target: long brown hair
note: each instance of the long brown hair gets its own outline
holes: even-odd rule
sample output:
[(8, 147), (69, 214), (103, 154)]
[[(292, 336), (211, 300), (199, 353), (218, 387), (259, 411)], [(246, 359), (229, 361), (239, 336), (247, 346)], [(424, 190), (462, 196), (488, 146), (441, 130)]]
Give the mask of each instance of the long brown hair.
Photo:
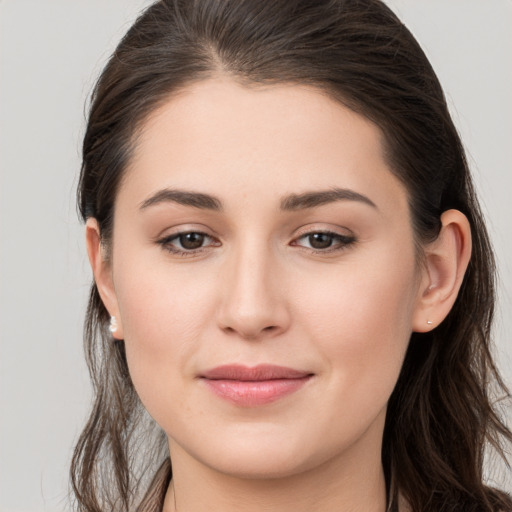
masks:
[[(512, 434), (498, 414), (494, 400), (511, 398), (491, 357), (491, 328), (495, 298), (495, 270), (493, 253), (472, 184), (462, 144), (448, 112), (444, 95), (433, 69), (413, 36), (385, 4), (378, 0), (161, 0), (148, 8), (126, 34), (109, 61), (94, 90), (83, 148), (83, 161), (77, 200), (82, 218), (96, 217), (100, 227), (102, 242), (107, 248), (112, 234), (112, 218), (117, 189), (134, 148), (137, 132), (151, 112), (188, 84), (221, 74), (245, 85), (284, 83), (312, 85), (379, 125), (383, 133), (390, 167), (407, 188), (418, 247), (438, 236), (441, 212), (454, 207), (464, 213), (470, 221), (473, 241), (472, 258), (455, 305), (443, 323), (428, 334), (413, 333), (400, 377), (388, 404), (382, 458), (392, 508), (402, 494), (414, 512), (468, 511), (512, 511), (512, 500), (505, 492), (490, 488), (483, 481), (484, 453), (490, 447), (503, 457), (512, 442)], [(122, 340), (113, 342), (107, 328), (108, 314), (93, 283), (85, 326), (85, 348), (94, 388), (94, 403), (90, 418), (76, 446), (71, 471), (78, 511), (131, 510), (136, 505), (150, 469), (167, 456), (164, 435), (144, 413), (130, 379)]]

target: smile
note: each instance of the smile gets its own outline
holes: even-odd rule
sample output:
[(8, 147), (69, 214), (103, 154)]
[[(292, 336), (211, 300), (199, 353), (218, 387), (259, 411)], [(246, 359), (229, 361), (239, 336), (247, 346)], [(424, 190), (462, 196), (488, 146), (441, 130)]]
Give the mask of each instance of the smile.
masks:
[(310, 380), (313, 374), (306, 372), (284, 367), (272, 365), (260, 365), (252, 368), (239, 365), (224, 365), (203, 373), (200, 377), (209, 389), (218, 396), (239, 406), (249, 407), (268, 404), (297, 391)]

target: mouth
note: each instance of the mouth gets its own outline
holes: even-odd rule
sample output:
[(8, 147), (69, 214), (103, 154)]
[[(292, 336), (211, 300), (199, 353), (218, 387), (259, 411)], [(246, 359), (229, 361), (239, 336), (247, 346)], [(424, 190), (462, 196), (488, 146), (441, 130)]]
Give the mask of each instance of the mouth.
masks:
[(227, 365), (216, 367), (201, 374), (200, 378), (213, 393), (226, 400), (239, 406), (249, 407), (268, 404), (276, 401), (299, 390), (313, 377), (312, 373), (285, 367), (265, 364), (254, 367), (249, 367), (241, 365)]

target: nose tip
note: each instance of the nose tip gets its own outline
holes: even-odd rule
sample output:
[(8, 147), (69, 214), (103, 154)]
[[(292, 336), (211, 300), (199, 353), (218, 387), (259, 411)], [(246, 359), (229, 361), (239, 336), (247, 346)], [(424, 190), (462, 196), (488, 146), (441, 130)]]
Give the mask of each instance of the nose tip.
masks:
[(284, 330), (277, 325), (269, 325), (262, 327), (260, 326), (266, 323), (257, 321), (253, 318), (247, 318), (244, 320), (241, 315), (237, 322), (232, 321), (228, 324), (222, 327), (225, 332), (232, 334), (237, 334), (244, 339), (251, 341), (259, 339), (263, 337), (272, 336)]
[(224, 332), (232, 335), (236, 334), (245, 340), (257, 340), (263, 338), (273, 337), (285, 331), (288, 327), (290, 319), (283, 288), (274, 276), (279, 273), (277, 268), (272, 269), (269, 260), (268, 255), (257, 260), (253, 258), (240, 259), (236, 265), (232, 265), (225, 275), (222, 288), (222, 297), (218, 317), (218, 325)]

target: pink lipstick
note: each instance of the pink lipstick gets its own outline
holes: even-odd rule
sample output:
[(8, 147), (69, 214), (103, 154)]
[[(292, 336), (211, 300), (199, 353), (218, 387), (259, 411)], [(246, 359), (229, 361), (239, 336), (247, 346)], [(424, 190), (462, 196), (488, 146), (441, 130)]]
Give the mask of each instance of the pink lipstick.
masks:
[(240, 365), (226, 365), (217, 367), (207, 371), (200, 375), (201, 378), (211, 391), (220, 397), (240, 406), (250, 407), (267, 404), (275, 401), (300, 389), (314, 375), (310, 373), (285, 367), (265, 364), (254, 367), (248, 367)]

